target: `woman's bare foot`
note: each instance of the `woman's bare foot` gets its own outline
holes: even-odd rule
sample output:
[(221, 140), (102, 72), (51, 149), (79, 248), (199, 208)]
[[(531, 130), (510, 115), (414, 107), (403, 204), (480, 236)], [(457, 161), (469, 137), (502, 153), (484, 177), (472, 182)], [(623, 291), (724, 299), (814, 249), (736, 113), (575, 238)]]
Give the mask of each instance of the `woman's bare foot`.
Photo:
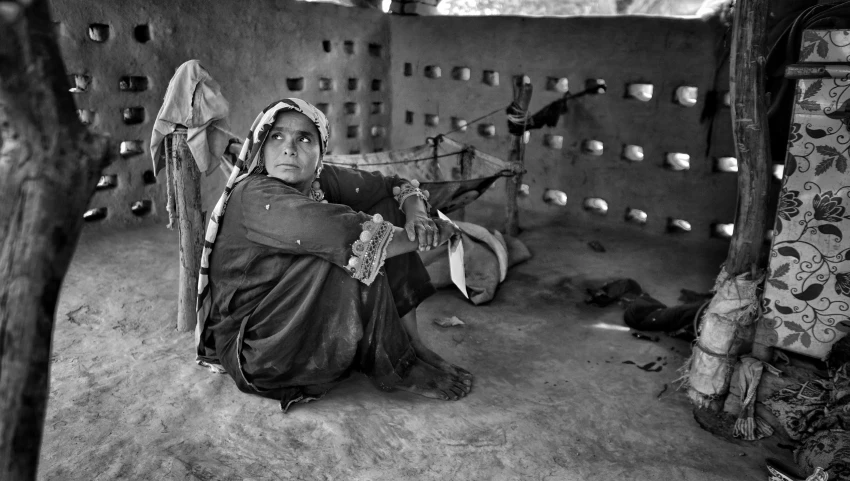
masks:
[(430, 365), (455, 376), (462, 380), (467, 387), (471, 388), (473, 379), (473, 375), (468, 371), (458, 366), (452, 364), (447, 361), (424, 345), (420, 340), (412, 340), (411, 344), (418, 358)]
[(458, 400), (466, 396), (469, 391), (468, 387), (457, 377), (420, 360), (416, 359), (411, 366), (407, 375), (395, 388), (415, 393), (430, 398), (444, 400)]
[(466, 394), (471, 390), (473, 379), (473, 375), (468, 371), (458, 366), (451, 364), (430, 349), (422, 342), (418, 332), (416, 310), (414, 309), (401, 318), (402, 323), (409, 336), (412, 346), (418, 358), (424, 362), (440, 370), (457, 377), (462, 381), (465, 387)]

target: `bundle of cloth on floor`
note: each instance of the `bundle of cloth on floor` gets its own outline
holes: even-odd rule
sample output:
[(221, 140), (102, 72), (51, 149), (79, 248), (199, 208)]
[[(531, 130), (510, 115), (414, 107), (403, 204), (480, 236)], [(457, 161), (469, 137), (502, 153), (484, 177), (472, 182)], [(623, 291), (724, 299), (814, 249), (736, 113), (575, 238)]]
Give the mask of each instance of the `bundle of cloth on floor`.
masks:
[[(456, 221), (462, 232), (461, 236), (464, 250), (465, 279), (468, 297), (473, 304), (478, 305), (492, 300), (496, 293), (498, 286), (505, 278), (509, 268), (532, 257), (527, 248), (519, 239), (502, 234), (498, 231), (490, 231), (483, 227), (472, 223)], [(438, 288), (453, 286), (448, 259), (447, 244), (435, 249), (419, 253), (431, 278), (431, 283)]]
[(850, 339), (846, 337), (834, 345), (827, 360), (829, 375), (825, 378), (814, 377), (810, 380), (790, 385), (775, 392), (761, 402), (775, 416), (790, 438), (800, 443), (794, 453), (796, 464), (808, 473), (821, 466), (829, 475), (830, 480), (850, 480), (850, 362), (847, 355), (850, 350)]

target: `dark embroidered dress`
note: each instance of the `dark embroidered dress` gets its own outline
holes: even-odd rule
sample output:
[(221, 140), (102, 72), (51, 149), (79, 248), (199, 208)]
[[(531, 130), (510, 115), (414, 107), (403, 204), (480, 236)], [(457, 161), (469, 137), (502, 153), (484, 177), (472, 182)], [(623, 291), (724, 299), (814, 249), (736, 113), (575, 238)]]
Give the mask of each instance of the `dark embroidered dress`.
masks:
[(399, 319), (435, 291), (423, 264), (415, 252), (387, 259), (383, 268), (386, 247), (392, 236), (392, 225), (403, 226), (405, 221), (391, 190), (405, 181), (355, 170), (325, 166), (320, 179), (327, 203), (318, 203), (277, 179), (260, 174), (250, 175), (234, 187), (210, 257), (209, 275), (212, 310), (201, 335), (200, 360), (221, 364), (242, 391), (281, 400), (283, 406), (322, 389), (309, 388), (338, 381), (354, 369), (364, 372), (379, 386), (387, 390), (403, 378), (414, 355), (407, 335)]

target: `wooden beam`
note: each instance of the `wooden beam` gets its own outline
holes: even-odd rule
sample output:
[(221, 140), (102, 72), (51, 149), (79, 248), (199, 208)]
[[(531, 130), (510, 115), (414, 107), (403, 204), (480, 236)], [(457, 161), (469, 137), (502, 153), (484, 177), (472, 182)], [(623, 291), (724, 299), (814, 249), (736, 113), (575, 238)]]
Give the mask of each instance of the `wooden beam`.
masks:
[(766, 38), (768, 14), (768, 0), (738, 0), (735, 6), (732, 45), (732, 60), (730, 76), (731, 110), (734, 128), (733, 132), (738, 162), (738, 197), (735, 227), (726, 263), (727, 272), (734, 276), (750, 271), (757, 265), (763, 248), (768, 206), (769, 167), (771, 163), (767, 113), (767, 99), (765, 91)]
[(173, 169), (172, 176), (175, 188), (175, 199), (180, 248), (179, 253), (180, 265), (177, 331), (192, 331), (196, 323), (196, 315), (197, 289), (201, 255), (203, 247), (205, 230), (200, 191), (201, 183), (201, 174), (186, 141), (186, 130), (168, 136), (166, 141), (171, 142), (170, 155), (174, 155), (174, 159), (167, 168)]
[(60, 288), (82, 228), (82, 216), (94, 191), (101, 171), (108, 161), (106, 139), (90, 134), (79, 121), (56, 40), (47, 0), (35, 0), (26, 2), (4, 2), (0, 18), (0, 181), (0, 340), (0, 480), (35, 480), (48, 394), (50, 354), (55, 311)]
[[(509, 157), (510, 162), (515, 163), (518, 171), (517, 175), (506, 179), (506, 220), (505, 231), (508, 235), (515, 236), (519, 234), (519, 217), (517, 200), (522, 180), (522, 168), (525, 148), (524, 133), (518, 135), (512, 135)], [(524, 112), (528, 111), (533, 90), (529, 77), (522, 75), (514, 79), (513, 88), (513, 101), (519, 109)]]

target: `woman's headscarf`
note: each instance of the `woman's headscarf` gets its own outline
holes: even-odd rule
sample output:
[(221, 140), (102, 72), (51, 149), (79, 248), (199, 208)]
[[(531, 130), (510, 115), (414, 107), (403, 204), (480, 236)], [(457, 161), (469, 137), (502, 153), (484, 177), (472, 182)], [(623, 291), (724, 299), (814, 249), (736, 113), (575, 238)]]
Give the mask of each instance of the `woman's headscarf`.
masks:
[[(256, 170), (263, 167), (260, 162), (263, 145), (279, 113), (288, 110), (299, 112), (309, 118), (316, 125), (320, 138), (320, 157), (319, 166), (321, 166), (321, 157), (326, 152), (329, 136), (328, 120), (323, 113), (310, 103), (297, 98), (288, 98), (270, 104), (255, 119), (243, 145), (237, 162), (227, 182), (224, 190), (212, 213), (206, 232), (198, 283), (197, 318), (195, 337), (199, 356), (203, 355), (202, 333), (211, 311), (212, 301), (209, 291), (209, 258), (231, 193), (234, 186)], [(209, 365), (199, 360), (202, 365)]]

